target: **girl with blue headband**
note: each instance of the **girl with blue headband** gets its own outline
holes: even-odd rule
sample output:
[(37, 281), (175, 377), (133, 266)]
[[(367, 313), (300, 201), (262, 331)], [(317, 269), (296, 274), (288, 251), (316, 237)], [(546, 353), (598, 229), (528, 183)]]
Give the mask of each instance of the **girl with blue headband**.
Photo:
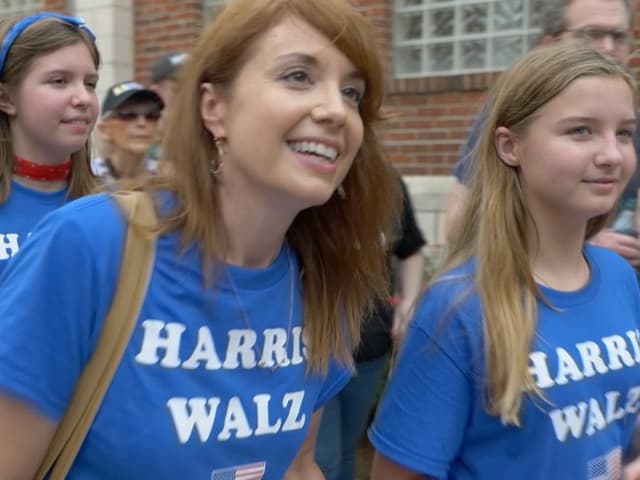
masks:
[(0, 140), (0, 273), (4, 270), (9, 259), (15, 255), (40, 218), (67, 201), (87, 194), (95, 185), (89, 167), (89, 136), (98, 115), (98, 104), (95, 89), (98, 77), (99, 53), (94, 42), (95, 38), (80, 19), (49, 13), (40, 13), (17, 20), (3, 20), (0, 24)]

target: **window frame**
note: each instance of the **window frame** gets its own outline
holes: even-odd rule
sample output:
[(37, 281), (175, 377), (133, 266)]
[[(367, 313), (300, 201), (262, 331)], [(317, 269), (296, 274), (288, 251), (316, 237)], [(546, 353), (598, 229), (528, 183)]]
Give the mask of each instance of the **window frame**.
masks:
[[(392, 66), (393, 78), (398, 80), (431, 77), (447, 77), (498, 72), (507, 68), (518, 56), (511, 58), (503, 64), (496, 64), (493, 53), (494, 39), (514, 37), (520, 36), (520, 55), (526, 53), (538, 40), (541, 30), (539, 26), (532, 24), (536, 20), (531, 18), (535, 5), (529, 0), (522, 0), (523, 12), (522, 27), (495, 31), (493, 22), (496, 5), (504, 0), (440, 0), (436, 2), (432, 0), (423, 0), (423, 3), (416, 5), (402, 5), (407, 0), (392, 0)], [(437, 38), (427, 38), (429, 13), (444, 8), (453, 8), (453, 33), (449, 36), (444, 36)], [(488, 18), (485, 32), (465, 33), (461, 31), (463, 26), (461, 17), (463, 8), (477, 5), (486, 5), (488, 10)], [(483, 67), (465, 67), (461, 65), (463, 58), (462, 48), (463, 42), (472, 40), (486, 40), (485, 62)], [(450, 69), (429, 70), (428, 60), (426, 50), (430, 45), (451, 44), (453, 49)], [(420, 39), (404, 39), (400, 29), (402, 25), (402, 15), (417, 13), (422, 14)], [(420, 71), (400, 72), (400, 49), (415, 47), (420, 48)]]

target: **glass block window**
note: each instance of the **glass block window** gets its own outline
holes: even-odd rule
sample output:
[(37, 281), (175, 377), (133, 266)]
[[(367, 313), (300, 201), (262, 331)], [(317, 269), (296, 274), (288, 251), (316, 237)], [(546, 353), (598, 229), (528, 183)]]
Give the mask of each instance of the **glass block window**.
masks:
[(205, 24), (211, 21), (219, 12), (223, 8), (227, 2), (227, 0), (202, 0), (203, 21)]
[(0, 17), (11, 17), (21, 15), (25, 15), (40, 12), (43, 8), (43, 4), (42, 0), (0, 0)]
[(497, 71), (505, 68), (536, 44), (540, 31), (540, 0), (394, 0), (394, 12), (393, 38), (394, 54), (394, 71), (397, 78), (450, 75)]

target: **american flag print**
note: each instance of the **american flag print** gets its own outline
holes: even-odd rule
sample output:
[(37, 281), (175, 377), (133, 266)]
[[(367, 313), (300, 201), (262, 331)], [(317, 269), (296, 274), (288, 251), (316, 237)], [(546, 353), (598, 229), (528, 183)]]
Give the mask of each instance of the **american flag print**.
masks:
[(622, 480), (622, 457), (621, 448), (617, 447), (606, 454), (590, 461), (588, 465), (588, 480)]
[(266, 462), (258, 462), (260, 463), (255, 463), (237, 466), (221, 469), (214, 470), (211, 475), (211, 480), (262, 480), (266, 466)]

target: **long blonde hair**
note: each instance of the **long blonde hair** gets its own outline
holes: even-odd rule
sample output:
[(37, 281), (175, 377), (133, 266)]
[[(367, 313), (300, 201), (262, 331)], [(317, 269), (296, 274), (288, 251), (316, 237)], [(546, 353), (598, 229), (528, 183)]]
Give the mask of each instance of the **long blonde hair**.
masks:
[[(6, 60), (0, 81), (10, 89), (18, 87), (36, 59), (59, 49), (78, 43), (86, 45), (98, 70), (100, 63), (99, 52), (93, 40), (81, 29), (55, 18), (44, 18), (34, 23), (21, 32), (12, 45)], [(91, 148), (89, 137), (83, 147), (71, 155), (72, 165), (67, 196), (73, 199), (89, 194), (96, 186), (94, 177), (91, 172), (90, 163)], [(10, 190), (13, 166), (13, 151), (9, 119), (5, 112), (0, 112), (0, 204), (7, 200)], [(4, 38), (7, 33), (20, 18), (0, 20), (0, 39)]]
[[(527, 233), (532, 220), (520, 186), (518, 171), (501, 160), (496, 152), (494, 133), (499, 126), (505, 126), (519, 136), (526, 135), (527, 127), (538, 110), (562, 92), (576, 79), (589, 76), (621, 78), (628, 84), (635, 98), (635, 83), (629, 72), (615, 60), (595, 50), (564, 42), (534, 49), (499, 78), (490, 100), (491, 109), (472, 160), (469, 181), (470, 192), (461, 217), (453, 234), (443, 269), (451, 269), (473, 257), (477, 259), (475, 285), (482, 303), (486, 385), (486, 405), (488, 413), (500, 416), (504, 423), (518, 425), (523, 395), (529, 392), (543, 398), (528, 368), (529, 355), (537, 325), (537, 302), (541, 295), (532, 274)], [(587, 222), (586, 238), (592, 236), (607, 224), (609, 215), (600, 215)]]
[(375, 130), (383, 100), (384, 72), (376, 47), (373, 29), (361, 14), (343, 0), (234, 0), (203, 33), (181, 69), (177, 91), (168, 115), (162, 155), (171, 162), (175, 175), (170, 178), (152, 180), (152, 188), (173, 190), (178, 197), (177, 208), (165, 220), (164, 231), (180, 230), (185, 245), (195, 241), (202, 249), (205, 268), (217, 259), (223, 258), (219, 240), (224, 231), (217, 199), (217, 184), (209, 172), (211, 160), (217, 160), (217, 151), (211, 135), (204, 127), (200, 114), (200, 86), (204, 81), (225, 87), (232, 83), (250, 53), (258, 37), (287, 16), (294, 16), (309, 23), (333, 42), (365, 77), (366, 91), (359, 108), (364, 127), (363, 143), (343, 183), (345, 199), (335, 194), (324, 204), (301, 211), (288, 230), (287, 239), (300, 257), (303, 274), (304, 296), (304, 326), (311, 370), (324, 371), (332, 355), (346, 365), (352, 362), (352, 349), (358, 344), (360, 320), (372, 307), (374, 300), (388, 295), (388, 282), (385, 258), (386, 248), (380, 237), (391, 238), (391, 219), (399, 210), (400, 200), (399, 187), (389, 171)]

